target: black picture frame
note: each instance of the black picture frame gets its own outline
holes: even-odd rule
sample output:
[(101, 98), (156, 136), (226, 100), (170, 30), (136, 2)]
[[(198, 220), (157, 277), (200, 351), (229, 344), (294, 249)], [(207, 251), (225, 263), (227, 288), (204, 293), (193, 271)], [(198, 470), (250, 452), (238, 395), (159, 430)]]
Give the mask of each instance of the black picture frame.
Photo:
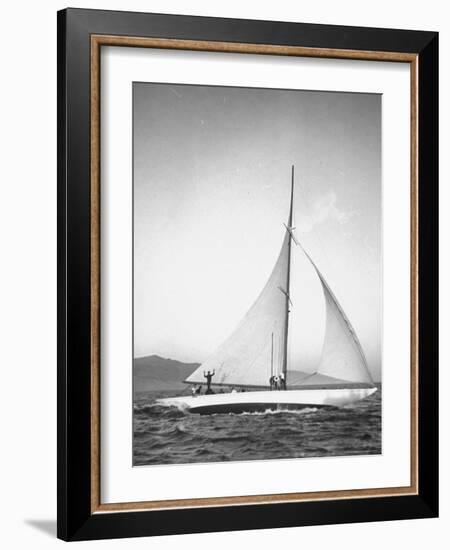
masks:
[[(438, 33), (430, 32), (260, 21), (77, 9), (58, 11), (58, 364), (58, 511), (57, 536), (65, 540), (80, 540), (267, 528), (436, 517), (438, 513)], [(283, 46), (369, 52), (398, 52), (417, 56), (418, 101), (417, 105), (418, 151), (418, 363), (422, 368), (418, 368), (418, 492), (413, 495), (382, 496), (375, 498), (348, 498), (311, 501), (143, 510), (94, 513), (92, 509), (92, 490), (95, 474), (92, 468), (91, 361), (92, 357), (91, 322), (91, 43), (92, 35), (158, 38)]]

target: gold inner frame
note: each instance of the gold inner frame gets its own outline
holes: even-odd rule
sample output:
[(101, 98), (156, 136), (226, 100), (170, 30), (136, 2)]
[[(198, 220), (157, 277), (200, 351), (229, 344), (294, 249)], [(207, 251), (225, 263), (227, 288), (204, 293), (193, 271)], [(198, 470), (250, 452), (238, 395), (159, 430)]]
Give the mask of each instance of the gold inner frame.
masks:
[[(121, 511), (241, 505), (303, 501), (414, 495), (418, 493), (418, 192), (418, 54), (387, 52), (254, 44), (102, 35), (91, 35), (90, 98), (91, 127), (90, 131), (91, 237), (91, 415), (91, 513)], [(411, 189), (410, 193), (411, 255), (410, 275), (411, 291), (411, 318), (410, 323), (411, 337), (411, 412), (410, 485), (403, 487), (373, 488), (349, 490), (327, 491), (186, 499), (109, 503), (101, 503), (100, 480), (100, 312), (100, 195), (101, 191), (100, 168), (100, 54), (102, 46), (134, 47), (234, 53), (382, 61), (408, 63), (410, 67), (410, 94), (411, 101), (410, 124), (410, 151)]]

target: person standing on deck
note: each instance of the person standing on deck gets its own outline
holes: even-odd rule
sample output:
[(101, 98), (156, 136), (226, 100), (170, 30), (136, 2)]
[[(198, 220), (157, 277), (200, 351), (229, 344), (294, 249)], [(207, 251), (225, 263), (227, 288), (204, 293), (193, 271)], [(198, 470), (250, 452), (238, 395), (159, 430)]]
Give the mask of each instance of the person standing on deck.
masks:
[(276, 375), (274, 377), (274, 389), (277, 390), (279, 389), (279, 377), (280, 376)]
[(211, 371), (204, 372), (204, 378), (206, 378), (207, 384), (206, 394), (210, 394), (214, 392), (211, 389), (211, 382), (212, 378), (215, 374), (215, 370)]

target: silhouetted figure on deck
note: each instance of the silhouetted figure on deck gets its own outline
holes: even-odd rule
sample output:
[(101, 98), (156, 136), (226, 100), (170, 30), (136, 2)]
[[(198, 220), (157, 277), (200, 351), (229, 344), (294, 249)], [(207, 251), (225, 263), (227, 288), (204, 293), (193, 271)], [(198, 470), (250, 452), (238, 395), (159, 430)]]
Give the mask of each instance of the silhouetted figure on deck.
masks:
[(211, 382), (212, 378), (215, 374), (215, 370), (211, 371), (204, 372), (204, 378), (206, 378), (207, 388), (205, 394), (210, 394), (214, 393), (211, 389)]
[(191, 392), (193, 397), (194, 397), (201, 394), (201, 389), (202, 389), (201, 385), (193, 385), (191, 388)]
[(275, 375), (273, 379), (274, 389), (277, 390), (279, 389), (279, 384), (280, 380), (278, 375)]

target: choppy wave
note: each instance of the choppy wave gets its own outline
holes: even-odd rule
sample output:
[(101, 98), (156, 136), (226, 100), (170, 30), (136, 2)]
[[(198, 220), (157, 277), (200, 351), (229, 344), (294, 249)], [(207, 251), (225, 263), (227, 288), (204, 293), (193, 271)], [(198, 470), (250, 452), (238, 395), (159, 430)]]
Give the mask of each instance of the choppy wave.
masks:
[(381, 454), (381, 390), (370, 397), (351, 406), (339, 409), (324, 409), (312, 407), (294, 411), (283, 410), (234, 414), (218, 414), (202, 416), (172, 407), (165, 407), (155, 403), (157, 398), (173, 396), (173, 392), (149, 392), (139, 395), (134, 404), (134, 434), (133, 447), (134, 465), (191, 463), (265, 459), (377, 454)]

